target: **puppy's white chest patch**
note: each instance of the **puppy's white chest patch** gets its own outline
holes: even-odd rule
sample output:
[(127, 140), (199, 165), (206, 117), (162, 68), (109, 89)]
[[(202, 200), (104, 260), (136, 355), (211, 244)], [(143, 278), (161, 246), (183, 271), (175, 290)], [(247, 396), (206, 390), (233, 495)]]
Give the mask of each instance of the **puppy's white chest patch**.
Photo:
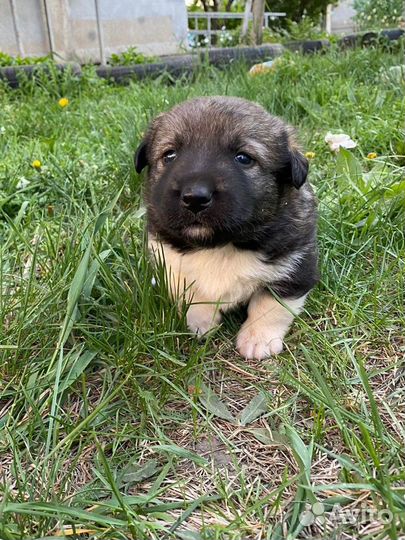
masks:
[(253, 251), (236, 249), (232, 244), (210, 249), (203, 249), (188, 253), (179, 253), (167, 244), (159, 243), (152, 238), (148, 244), (157, 259), (164, 260), (167, 278), (173, 296), (179, 296), (187, 289), (187, 301), (200, 302), (220, 302), (223, 311), (240, 302), (247, 301), (258, 288), (264, 284), (286, 277), (291, 270), (292, 259), (281, 261), (276, 264), (267, 264), (260, 260), (257, 253)]

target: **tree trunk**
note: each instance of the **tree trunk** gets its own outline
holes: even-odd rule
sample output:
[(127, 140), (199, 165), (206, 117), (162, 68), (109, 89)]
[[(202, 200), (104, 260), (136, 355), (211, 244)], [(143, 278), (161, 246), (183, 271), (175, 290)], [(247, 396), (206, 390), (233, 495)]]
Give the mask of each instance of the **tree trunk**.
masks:
[(263, 28), (263, 24), (265, 5), (265, 0), (253, 0), (253, 6), (252, 10), (253, 14), (253, 29), (254, 41), (255, 45), (260, 45), (262, 42)]
[(205, 12), (212, 11), (218, 11), (219, 5), (219, 1), (221, 0), (213, 0), (212, 6), (209, 1), (210, 0), (201, 0), (202, 5)]

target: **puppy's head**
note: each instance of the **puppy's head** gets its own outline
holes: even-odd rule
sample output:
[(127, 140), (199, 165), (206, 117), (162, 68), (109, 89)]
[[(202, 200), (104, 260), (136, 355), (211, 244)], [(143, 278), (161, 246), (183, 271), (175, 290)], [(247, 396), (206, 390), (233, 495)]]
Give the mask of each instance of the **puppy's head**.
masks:
[(278, 211), (280, 200), (285, 192), (298, 190), (306, 180), (308, 163), (296, 147), (291, 128), (256, 104), (242, 99), (225, 97), (209, 97), (187, 101), (160, 115), (153, 121), (135, 156), (135, 166), (138, 173), (145, 167), (149, 168), (146, 190), (149, 224), (154, 232), (173, 242), (195, 245), (215, 244), (233, 239), (272, 219)]

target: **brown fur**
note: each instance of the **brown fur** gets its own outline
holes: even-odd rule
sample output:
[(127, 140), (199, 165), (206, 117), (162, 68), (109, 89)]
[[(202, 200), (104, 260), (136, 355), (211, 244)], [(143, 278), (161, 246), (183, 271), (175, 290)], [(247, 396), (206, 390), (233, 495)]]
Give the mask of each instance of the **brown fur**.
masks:
[[(261, 358), (281, 350), (283, 337), (292, 321), (291, 310), (296, 313), (301, 310), (307, 294), (317, 280), (316, 227), (315, 199), (311, 187), (306, 181), (308, 165), (298, 146), (294, 130), (280, 119), (269, 114), (258, 105), (239, 98), (210, 97), (195, 99), (178, 105), (154, 120), (136, 154), (136, 166), (138, 173), (145, 166), (149, 167), (146, 195), (151, 249), (166, 260), (168, 277), (171, 288), (181, 294), (187, 289), (187, 300), (191, 302), (187, 317), (190, 329), (202, 334), (220, 322), (220, 313), (242, 302), (249, 302), (248, 317), (238, 337), (238, 349), (244, 356)], [(196, 211), (185, 204), (185, 192), (196, 186), (210, 193), (209, 204)], [(279, 296), (287, 307), (280, 305), (267, 291), (268, 285)], [(236, 158), (241, 152), (254, 160), (246, 165)], [(174, 154), (169, 163), (164, 156)]]

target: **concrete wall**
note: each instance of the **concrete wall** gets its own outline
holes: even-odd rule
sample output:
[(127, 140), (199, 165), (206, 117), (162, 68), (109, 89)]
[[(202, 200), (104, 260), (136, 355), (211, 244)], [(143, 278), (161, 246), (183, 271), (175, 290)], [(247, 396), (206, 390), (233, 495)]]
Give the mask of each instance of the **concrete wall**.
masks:
[[(123, 51), (132, 45), (145, 54), (155, 55), (178, 53), (187, 46), (187, 14), (184, 0), (99, 0), (99, 11), (106, 57), (114, 53)], [(96, 20), (95, 0), (46, 0), (52, 32), (55, 52), (62, 60), (100, 61), (99, 43)], [(20, 39), (23, 55), (41, 55), (49, 53), (50, 47), (44, 9), (44, 0), (15, 0)], [(0, 50), (12, 55), (19, 54), (19, 49), (15, 34), (9, 0), (0, 0)]]
[(331, 18), (331, 32), (335, 34), (347, 34), (352, 32), (356, 30), (356, 25), (353, 18), (356, 13), (353, 7), (353, 0), (341, 0), (336, 6), (332, 7)]
[[(17, 13), (18, 24), (23, 49), (23, 53), (34, 55), (48, 54), (49, 50), (49, 45), (45, 28), (44, 17), (41, 0), (16, 0), (15, 4)], [(11, 9), (9, 0), (0, 0), (0, 50), (9, 54), (18, 54), (19, 52), (11, 13)]]

